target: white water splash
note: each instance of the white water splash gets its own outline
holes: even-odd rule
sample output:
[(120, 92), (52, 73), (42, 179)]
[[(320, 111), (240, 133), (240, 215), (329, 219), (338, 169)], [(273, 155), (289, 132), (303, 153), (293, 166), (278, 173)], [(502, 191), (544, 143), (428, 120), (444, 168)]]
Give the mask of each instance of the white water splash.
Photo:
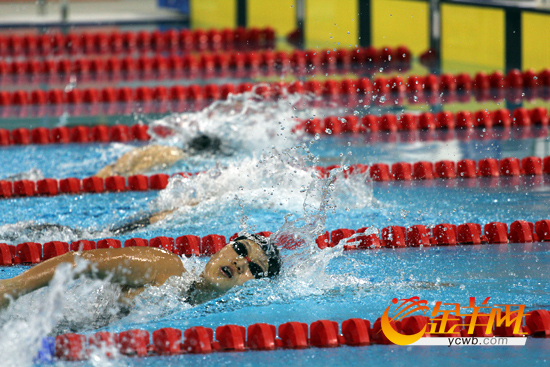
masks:
[(63, 264), (59, 266), (48, 288), (20, 298), (15, 303), (11, 303), (8, 309), (2, 312), (0, 319), (2, 326), (0, 330), (0, 353), (2, 353), (2, 366), (24, 366), (31, 365), (40, 347), (42, 338), (51, 333), (63, 318), (76, 313), (81, 315), (89, 314), (90, 307), (85, 307), (89, 298), (85, 295), (92, 294), (106, 284), (106, 281), (91, 281), (71, 293), (67, 292), (73, 282), (74, 275), (87, 266), (86, 261), (77, 261), (74, 270), (70, 264)]
[(60, 241), (70, 243), (82, 239), (89, 238), (93, 238), (97, 233), (94, 229), (90, 228), (86, 229), (77, 229), (59, 225), (51, 224), (43, 225), (34, 221), (20, 222), (12, 224), (7, 224), (0, 226), (0, 242), (7, 242), (15, 245), (20, 243), (29, 242), (33, 242), (44, 243), (52, 241)]
[(36, 168), (35, 168), (30, 169), (30, 170), (6, 177), (2, 179), (7, 181), (14, 182), (22, 180), (27, 180), (36, 181), (40, 180), (44, 178), (44, 174), (41, 170)]
[(269, 151), (272, 147), (276, 147), (280, 150), (294, 146), (303, 132), (298, 131), (290, 133), (296, 125), (298, 116), (310, 113), (306, 111), (300, 111), (298, 107), (304, 99), (303, 95), (285, 93), (282, 97), (274, 101), (265, 100), (253, 91), (235, 95), (231, 94), (226, 100), (217, 101), (201, 111), (172, 114), (162, 119), (151, 122), (149, 130), (153, 142), (185, 147), (191, 139), (201, 134), (220, 138), (222, 142), (222, 151), (230, 152), (237, 151), (247, 153), (257, 153)]

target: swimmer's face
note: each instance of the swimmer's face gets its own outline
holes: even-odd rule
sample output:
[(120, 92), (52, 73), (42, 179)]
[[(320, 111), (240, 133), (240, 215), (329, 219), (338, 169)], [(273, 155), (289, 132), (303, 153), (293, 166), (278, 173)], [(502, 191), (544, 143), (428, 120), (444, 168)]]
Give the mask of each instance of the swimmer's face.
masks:
[[(239, 246), (243, 246), (247, 252), (248, 257), (240, 256), (234, 248), (234, 243), (233, 241), (211, 257), (210, 261), (207, 263), (202, 276), (212, 287), (219, 291), (225, 291), (237, 285), (242, 285), (247, 281), (255, 278), (253, 274), (254, 271), (251, 272), (250, 267), (259, 266), (264, 273), (267, 274), (268, 266), (268, 258), (260, 246), (253, 241), (249, 240), (239, 240)], [(243, 247), (238, 249), (243, 252)], [(259, 269), (252, 269), (257, 271)]]

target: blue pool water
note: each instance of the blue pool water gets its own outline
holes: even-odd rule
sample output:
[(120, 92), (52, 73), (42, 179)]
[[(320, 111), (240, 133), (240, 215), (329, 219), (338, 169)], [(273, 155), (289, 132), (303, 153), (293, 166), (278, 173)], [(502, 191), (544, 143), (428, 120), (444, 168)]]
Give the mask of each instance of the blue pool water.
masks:
[[(330, 250), (316, 250), (312, 244), (296, 253), (284, 251), (287, 261), (284, 274), (279, 281), (253, 280), (217, 299), (192, 308), (177, 298), (170, 286), (144, 292), (129, 315), (106, 326), (87, 326), (88, 315), (105, 312), (108, 304), (100, 293), (112, 291), (105, 284), (92, 281), (60, 282), (54, 288), (21, 298), (0, 315), (1, 324), (16, 320), (3, 329), (0, 338), (0, 350), (10, 366), (29, 364), (37, 347), (32, 341), (53, 331), (67, 331), (67, 325), (81, 325), (83, 334), (91, 334), (99, 330), (120, 331), (137, 328), (153, 331), (162, 327), (186, 328), (199, 325), (215, 328), (225, 324), (249, 325), (260, 321), (277, 325), (290, 321), (312, 322), (321, 319), (338, 321), (358, 317), (375, 321), (394, 298), (421, 297), (432, 307), (436, 301), (467, 303), (470, 296), (480, 301), (491, 296), (491, 303), (525, 304), (528, 309), (549, 309), (550, 247), (548, 243), (370, 250), (344, 252), (340, 246)], [(432, 161), (550, 155), (549, 139), (543, 136), (486, 140), (453, 138), (443, 141), (399, 143), (382, 139), (369, 140), (365, 137), (293, 137), (285, 132), (281, 146), (289, 148), (304, 143), (316, 159), (296, 162), (294, 157), (308, 157), (303, 148), (291, 150), (287, 156), (281, 148), (274, 152), (269, 149), (273, 142), (264, 136), (258, 138), (257, 129), (241, 131), (239, 139), (230, 137), (232, 155), (224, 157), (198, 156), (170, 168), (168, 172), (207, 170), (204, 174), (185, 179), (176, 179), (163, 191), (92, 194), (0, 200), (0, 239), (13, 244), (28, 241), (95, 239), (110, 237), (108, 226), (144, 212), (178, 206), (176, 214), (152, 226), (118, 238), (220, 234), (228, 237), (245, 226), (252, 231), (277, 231), (283, 226), (287, 215), (307, 221), (323, 220), (323, 206), (318, 196), (327, 188), (306, 167), (317, 164)], [(415, 182), (374, 183), (360, 175), (347, 180), (339, 175), (330, 190), (331, 199), (326, 216), (326, 230), (374, 226), (380, 229), (390, 225), (402, 225), (475, 222), (483, 224), (493, 221), (511, 222), (518, 219), (533, 221), (549, 218), (550, 187), (547, 177), (532, 177), (468, 180), (464, 179)], [(222, 353), (166, 357), (134, 358), (120, 357), (113, 365), (148, 366), (257, 364), (278, 365), (309, 365), (392, 364), (462, 365), (476, 363), (491, 365), (545, 364), (550, 341), (529, 339), (526, 347), (468, 348), (373, 346), (367, 347), (264, 352)], [(87, 177), (131, 148), (131, 144), (89, 144), (85, 145), (6, 147), (0, 155), (0, 178), (37, 168), (47, 177)], [(79, 231), (33, 233), (24, 229), (29, 222), (63, 224)], [(55, 365), (108, 365), (108, 360), (98, 355), (96, 359), (79, 363), (60, 362)], [(207, 259), (184, 259), (189, 271), (199, 272)], [(28, 267), (0, 268), (0, 278), (10, 278)], [(290, 229), (310, 240), (311, 233), (299, 225)], [(39, 320), (57, 320), (53, 325), (43, 325)], [(281, 113), (268, 122), (276, 125)]]

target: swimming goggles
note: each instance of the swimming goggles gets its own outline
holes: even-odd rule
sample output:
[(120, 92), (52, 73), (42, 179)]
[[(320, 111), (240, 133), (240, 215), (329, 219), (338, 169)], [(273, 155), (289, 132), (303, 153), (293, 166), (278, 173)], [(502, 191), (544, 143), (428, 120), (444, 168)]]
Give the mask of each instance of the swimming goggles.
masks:
[(237, 255), (246, 258), (251, 274), (257, 279), (263, 278), (265, 275), (265, 273), (261, 266), (254, 262), (249, 259), (248, 254), (248, 250), (245, 244), (238, 241), (232, 242), (232, 246)]

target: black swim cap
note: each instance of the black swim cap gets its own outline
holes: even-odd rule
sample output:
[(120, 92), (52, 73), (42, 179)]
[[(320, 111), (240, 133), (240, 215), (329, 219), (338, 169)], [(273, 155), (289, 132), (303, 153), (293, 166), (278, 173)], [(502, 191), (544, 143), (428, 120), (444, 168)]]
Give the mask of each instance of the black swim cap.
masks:
[(192, 139), (191, 140), (188, 145), (190, 150), (197, 152), (201, 152), (205, 151), (216, 152), (220, 151), (221, 145), (221, 140), (217, 137), (212, 137), (204, 134), (200, 134), (200, 135)]
[(245, 240), (250, 240), (254, 242), (259, 245), (266, 255), (268, 259), (268, 270), (267, 277), (271, 278), (275, 277), (279, 275), (282, 262), (279, 251), (275, 245), (269, 241), (266, 237), (255, 234), (247, 234), (236, 238), (234, 241)]

